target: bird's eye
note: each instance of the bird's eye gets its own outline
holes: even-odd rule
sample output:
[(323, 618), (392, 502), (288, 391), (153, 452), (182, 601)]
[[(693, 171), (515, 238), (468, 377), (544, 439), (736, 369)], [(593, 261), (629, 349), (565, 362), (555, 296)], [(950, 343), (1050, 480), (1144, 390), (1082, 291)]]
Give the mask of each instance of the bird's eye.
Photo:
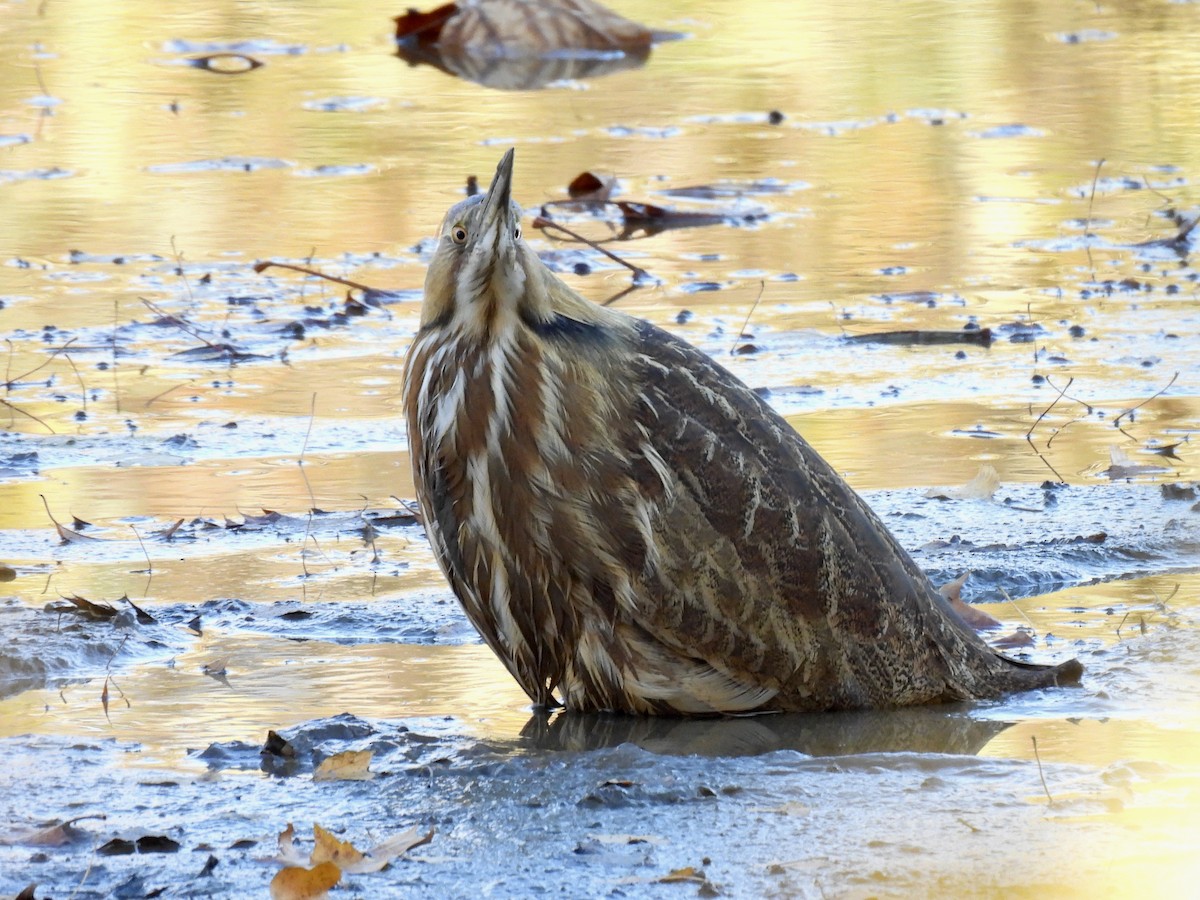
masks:
[(466, 229), (460, 225), (455, 225), (451, 231), (451, 236), (453, 241), (458, 244), (463, 244), (466, 242), (468, 235)]
[(519, 225), (515, 228), (514, 235), (514, 240), (520, 240), (522, 232)]

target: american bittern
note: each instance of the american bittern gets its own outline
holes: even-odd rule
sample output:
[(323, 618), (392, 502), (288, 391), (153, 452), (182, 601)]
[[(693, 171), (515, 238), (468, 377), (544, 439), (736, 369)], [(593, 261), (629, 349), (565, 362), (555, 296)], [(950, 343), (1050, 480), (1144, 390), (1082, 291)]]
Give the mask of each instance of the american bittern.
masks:
[(963, 624), (875, 515), (823, 459), (765, 402), (707, 355), (653, 325), (587, 302), (550, 272), (521, 238), (519, 208), (511, 201), (512, 150), (501, 161), (488, 192), (453, 205), (445, 217), (427, 276), (420, 325), (406, 363), (404, 398), (415, 483), (431, 545), (469, 619), (535, 703), (578, 710), (663, 714), (699, 714), (898, 706), (979, 698), (1077, 680), (1082, 667), (1074, 660), (1055, 667), (1024, 664), (999, 655)]

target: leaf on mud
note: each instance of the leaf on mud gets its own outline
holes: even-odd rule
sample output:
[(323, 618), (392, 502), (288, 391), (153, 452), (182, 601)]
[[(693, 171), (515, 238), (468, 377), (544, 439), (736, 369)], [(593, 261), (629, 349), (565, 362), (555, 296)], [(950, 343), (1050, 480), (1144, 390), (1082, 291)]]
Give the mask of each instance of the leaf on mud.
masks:
[(107, 856), (126, 855), (130, 855), (134, 853), (136, 849), (136, 844), (132, 841), (120, 838), (113, 838), (95, 850), (96, 854)]
[(391, 862), (411, 849), (431, 841), (434, 833), (432, 829), (422, 836), (415, 827), (383, 841), (364, 854), (347, 841), (342, 841), (318, 824), (313, 825), (315, 843), (310, 858), (306, 861), (294, 843), (295, 832), (291, 822), (288, 826), (279, 836), (279, 854), (277, 859), (286, 865), (303, 867), (307, 864), (333, 864), (341, 871), (353, 874), (366, 874), (380, 871)]
[(990, 642), (993, 647), (1000, 649), (1017, 649), (1025, 647), (1033, 646), (1035, 642), (1032, 636), (1029, 632), (1018, 629), (1009, 634), (998, 638)]
[(260, 753), (289, 758), (295, 758), (296, 754), (294, 747), (284, 738), (274, 730), (269, 730), (266, 741)]
[[(53, 524), (59, 536), (63, 543), (82, 542), (100, 540), (97, 538), (85, 535), (64, 526), (56, 520), (51, 512), (47, 501), (44, 495), (39, 495), (42, 500), (48, 516)], [(75, 520), (81, 524), (88, 524)]]
[(169, 837), (158, 835), (145, 835), (136, 839), (136, 846), (139, 853), (174, 853), (179, 851), (181, 845)]
[(276, 860), (287, 866), (307, 867), (309, 861), (308, 857), (300, 852), (294, 844), (295, 832), (293, 824), (289, 822), (285, 830), (278, 835), (278, 845), (279, 851)]
[(507, 59), (515, 57), (544, 57), (569, 51), (646, 52), (656, 38), (666, 38), (589, 0), (475, 0), (461, 5), (450, 3), (426, 13), (412, 10), (396, 19), (396, 41), (427, 46), (436, 45), (444, 53), (478, 56), (490, 59)]
[(135, 611), (136, 621), (140, 624), (152, 624), (156, 621), (150, 614), (136, 604), (126, 595), (119, 598), (127, 603)]
[(930, 330), (907, 330), (855, 335), (848, 336), (845, 340), (851, 343), (875, 343), (919, 346), (923, 345), (970, 344), (989, 347), (995, 338), (990, 328), (983, 328), (975, 330), (948, 331)]
[(698, 869), (695, 867), (689, 866), (673, 870), (669, 873), (658, 880), (658, 883), (705, 883), (707, 879), (703, 869)]
[(16, 570), (6, 565), (0, 564), (0, 583), (10, 582), (16, 579)]
[(351, 750), (338, 753), (324, 759), (313, 773), (313, 781), (356, 780), (370, 780), (375, 777), (375, 773), (369, 771), (368, 767), (372, 757), (372, 751), (368, 750), (355, 751)]
[(1110, 466), (1106, 469), (1102, 470), (1099, 474), (1113, 480), (1123, 479), (1145, 474), (1158, 474), (1172, 471), (1167, 467), (1135, 463), (1119, 446), (1113, 445), (1110, 449)]
[(310, 860), (315, 863), (333, 862), (341, 870), (357, 874), (366, 871), (377, 871), (382, 865), (377, 868), (362, 868), (368, 861), (364, 854), (347, 841), (341, 840), (318, 824), (314, 824), (313, 828), (315, 841)]
[(985, 464), (971, 480), (962, 486), (945, 488), (931, 488), (925, 493), (926, 498), (949, 500), (980, 499), (988, 500), (992, 499), (1000, 484), (999, 475), (993, 466)]
[[(117, 609), (106, 602), (94, 602), (76, 595), (67, 595), (62, 598), (70, 603), (74, 609), (93, 619), (102, 620), (111, 619), (117, 615)], [(53, 607), (57, 609), (71, 609), (71, 607)]]
[(588, 171), (582, 173), (570, 182), (567, 188), (568, 194), (572, 200), (582, 201), (607, 202), (616, 184), (615, 178), (611, 176), (603, 177)]
[(310, 869), (299, 866), (284, 868), (275, 875), (270, 884), (270, 897), (274, 900), (317, 900), (326, 896), (328, 892), (341, 879), (341, 870), (331, 862), (324, 862)]
[(367, 851), (371, 859), (379, 859), (391, 862), (411, 849), (431, 842), (435, 832), (432, 828), (422, 836), (415, 827), (384, 840)]
[(20, 845), (46, 847), (61, 847), (81, 840), (89, 836), (83, 830), (73, 827), (76, 822), (89, 819), (97, 819), (102, 820), (106, 818), (103, 814), (80, 816), (72, 819), (46, 826), (32, 833), (0, 836), (0, 846)]
[(976, 630), (987, 630), (1000, 627), (1001, 623), (990, 615), (977, 607), (965, 603), (961, 598), (961, 591), (971, 572), (967, 571), (953, 581), (945, 584), (938, 588), (938, 592), (947, 600), (951, 608), (967, 625)]
[(151, 537), (156, 539), (170, 541), (186, 519), (180, 518), (171, 525), (164, 529), (155, 532), (151, 532)]

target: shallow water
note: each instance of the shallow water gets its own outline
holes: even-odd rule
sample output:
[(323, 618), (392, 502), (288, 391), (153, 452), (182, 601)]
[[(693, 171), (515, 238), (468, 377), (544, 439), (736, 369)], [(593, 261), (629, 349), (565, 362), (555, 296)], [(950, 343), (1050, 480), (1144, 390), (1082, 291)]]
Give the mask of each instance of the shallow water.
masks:
[[(1173, 240), (1198, 211), (1200, 77), (1193, 63), (1197, 4), (1042, 5), (914, 0), (897, 4), (613, 3), (624, 15), (689, 37), (656, 47), (644, 67), (531, 92), (491, 90), (394, 57), (388, 13), (349, 2), (188, 10), (137, 2), (83, 8), (0, 2), (0, 318), (6, 389), (1, 398), (0, 596), (0, 895), (39, 882), (38, 896), (262, 895), (277, 832), (318, 822), (361, 845), (413, 824), (437, 829), (433, 841), (383, 873), (353, 878), (345, 896), (720, 893), (738, 896), (1184, 895), (1194, 886), (1200, 817), (1200, 512), (1185, 486), (1200, 478), (1193, 435), (1200, 417), (1200, 323), (1193, 235)], [(472, 173), (485, 179), (506, 147), (517, 147), (516, 196), (531, 208), (566, 197), (566, 182), (587, 168), (618, 176), (622, 198), (724, 216), (716, 225), (639, 234), (607, 245), (652, 275), (652, 283), (615, 301), (709, 350), (770, 400), (862, 492), (937, 582), (971, 569), (966, 595), (1034, 639), (1018, 651), (1041, 661), (1079, 654), (1088, 670), (1083, 686), (957, 709), (691, 723), (538, 716), (466, 624), (401, 502), (413, 494), (399, 409), (399, 372), (415, 323), (430, 233)], [(629, 286), (629, 273), (597, 253), (526, 228), (533, 243), (585, 295), (600, 302)], [(312, 782), (313, 761), (346, 748), (375, 750), (372, 782)], [(347, 306), (345, 288), (253, 263), (266, 259), (308, 264), (380, 291)], [(181, 845), (172, 855), (98, 856), (110, 838), (167, 834)], [(990, 328), (992, 343), (858, 342), (883, 332), (959, 332)], [(1002, 479), (994, 499), (936, 500), (926, 491), (964, 485), (986, 464)], [(195, 69), (186, 60), (233, 49), (264, 63), (239, 75)], [(27, 832), (56, 821), (94, 815), (64, 847), (30, 846)], [(303, 751), (286, 772), (258, 752), (271, 728)], [(119, 609), (102, 621), (59, 610), (72, 594)], [(578, 215), (571, 223), (597, 239), (622, 229)], [(657, 882), (686, 865), (705, 871), (687, 885)], [(74, 537), (62, 544), (41, 499)], [(155, 619), (139, 625), (125, 595)]]

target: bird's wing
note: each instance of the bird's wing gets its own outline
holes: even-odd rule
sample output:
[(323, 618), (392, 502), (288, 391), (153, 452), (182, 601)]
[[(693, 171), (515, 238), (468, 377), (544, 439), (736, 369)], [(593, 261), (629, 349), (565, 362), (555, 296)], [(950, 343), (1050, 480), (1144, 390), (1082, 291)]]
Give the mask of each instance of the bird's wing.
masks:
[(645, 606), (639, 614), (639, 625), (678, 654), (700, 659), (738, 681), (775, 689), (782, 706), (813, 709), (904, 704), (979, 695), (969, 684), (972, 665), (990, 666), (995, 655), (949, 611), (912, 560), (860, 498), (804, 440), (756, 394), (702, 352), (646, 322), (637, 327), (635, 414), (628, 450), (639, 482), (663, 481), (652, 519), (655, 544), (644, 579)]

